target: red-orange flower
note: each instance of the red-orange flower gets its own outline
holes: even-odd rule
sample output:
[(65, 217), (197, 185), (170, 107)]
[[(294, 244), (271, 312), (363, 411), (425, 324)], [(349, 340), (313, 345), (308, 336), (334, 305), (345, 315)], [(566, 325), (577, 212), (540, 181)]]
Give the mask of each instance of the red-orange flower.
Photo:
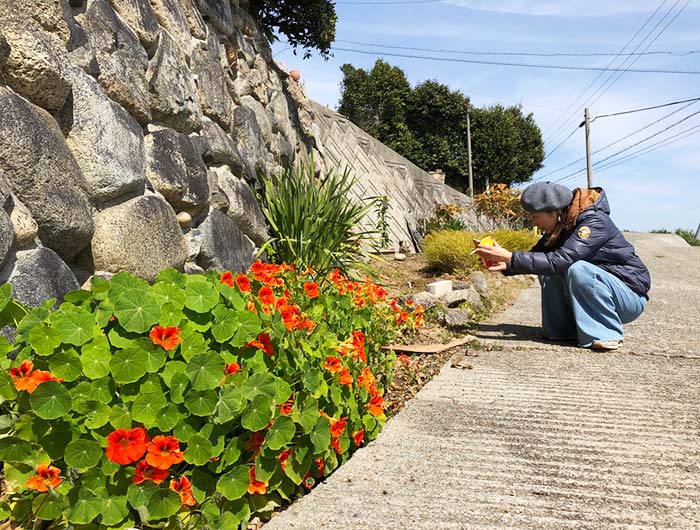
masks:
[(323, 477), (324, 475), (324, 459), (321, 457), (315, 460), (317, 465), (319, 477)]
[(408, 313), (405, 311), (400, 311), (396, 318), (397, 322), (397, 324), (401, 324), (407, 321), (408, 319)]
[(315, 282), (305, 282), (304, 285), (304, 289), (306, 294), (309, 298), (313, 298), (318, 297), (320, 293), (318, 288), (318, 284)]
[(249, 439), (245, 442), (244, 447), (247, 450), (253, 452), (255, 458), (259, 454), (261, 446), (264, 442), (265, 437), (265, 433), (262, 431), (258, 431), (253, 433)]
[(27, 480), (26, 484), (29, 489), (35, 490), (41, 492), (47, 492), (49, 487), (54, 488), (60, 484), (62, 480), (60, 477), (60, 469), (54, 467), (42, 462), (35, 467), (36, 475)]
[(267, 355), (271, 356), (275, 353), (271, 343), (271, 339), (269, 334), (263, 332), (258, 334), (257, 340), (250, 341), (245, 345), (254, 347), (263, 350)]
[(247, 309), (252, 312), (256, 314), (258, 313), (257, 309), (254, 302), (251, 300), (250, 300), (247, 305)]
[(180, 451), (179, 442), (175, 437), (169, 436), (157, 435), (148, 446), (145, 459), (148, 464), (159, 469), (168, 469), (173, 465), (182, 462), (184, 458), (184, 453)]
[(293, 408), (294, 402), (294, 396), (292, 393), (289, 398), (285, 402), (280, 405), (279, 404), (280, 414), (284, 415), (288, 415), (291, 414)]
[(222, 273), (220, 278), (220, 282), (228, 285), (233, 288), (233, 277), (231, 271), (227, 271)]
[(106, 454), (107, 458), (113, 462), (124, 465), (134, 462), (140, 458), (146, 451), (148, 446), (149, 440), (145, 430), (141, 427), (137, 427), (128, 431), (121, 429), (115, 431), (108, 435)]
[(232, 364), (226, 364), (225, 362), (225, 376), (232, 375), (238, 372), (241, 368), (239, 364), (235, 362), (230, 363)]
[(169, 327), (154, 326), (150, 332), (149, 336), (154, 344), (162, 346), (167, 351), (174, 350), (181, 341), (180, 332), (180, 328), (175, 326)]
[(345, 430), (347, 421), (347, 417), (338, 419), (329, 418), (331, 423), (330, 430), (332, 438), (338, 438), (342, 435)]
[(369, 393), (374, 386), (376, 382), (376, 380), (369, 367), (366, 367), (362, 369), (361, 375), (358, 378), (358, 383), (364, 387)]
[(132, 479), (132, 483), (140, 484), (146, 480), (150, 480), (157, 484), (159, 484), (168, 477), (169, 473), (168, 469), (160, 469), (149, 465), (146, 461), (142, 460), (136, 466), (135, 473)]
[(282, 470), (285, 470), (286, 462), (286, 461), (289, 457), (291, 455), (292, 449), (290, 448), (281, 452), (276, 458), (280, 463)]
[(261, 304), (274, 305), (276, 299), (272, 290), (269, 286), (265, 285), (259, 290), (258, 294)]
[(243, 275), (244, 274), (239, 273), (235, 279), (235, 281), (239, 289), (243, 292), (251, 291), (250, 290), (250, 281), (247, 276)]
[(362, 362), (367, 363), (367, 358), (365, 352), (365, 338), (364, 333), (360, 330), (353, 330), (352, 335), (353, 351), (358, 357)]
[(378, 395), (374, 395), (370, 400), (368, 407), (370, 413), (375, 416), (381, 416), (383, 413), (383, 398)]
[(340, 438), (332, 438), (330, 445), (331, 448), (334, 449), (340, 456), (343, 452), (343, 451), (340, 444)]
[(353, 380), (352, 374), (345, 368), (344, 367), (341, 371), (339, 378), (339, 384), (343, 385), (352, 386)]
[(358, 447), (362, 444), (364, 437), (364, 429), (360, 429), (352, 434), (352, 437), (355, 442), (356, 446), (358, 446)]
[(324, 364), (324, 368), (330, 372), (334, 373), (342, 371), (342, 363), (340, 359), (331, 356), (327, 356)]
[(191, 484), (190, 480), (186, 476), (182, 476), (179, 481), (174, 479), (173, 478), (170, 482), (169, 488), (180, 496), (182, 505), (189, 506), (194, 506), (196, 503), (191, 491)]
[(258, 494), (266, 494), (267, 482), (259, 481), (255, 478), (255, 466), (253, 465), (250, 471), (250, 480), (248, 488), (248, 493), (253, 494), (257, 493)]
[(29, 360), (24, 360), (19, 367), (10, 369), (9, 373), (13, 380), (17, 390), (27, 390), (27, 387), (33, 384), (31, 380), (31, 373), (34, 367), (33, 362)]

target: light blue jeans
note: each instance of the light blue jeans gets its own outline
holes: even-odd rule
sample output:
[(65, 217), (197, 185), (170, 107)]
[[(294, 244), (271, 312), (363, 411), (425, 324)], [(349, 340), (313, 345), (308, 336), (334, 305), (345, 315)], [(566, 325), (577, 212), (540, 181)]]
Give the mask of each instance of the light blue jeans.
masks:
[(623, 339), (623, 325), (636, 319), (646, 307), (646, 298), (635, 293), (619, 279), (601, 268), (584, 261), (577, 261), (563, 274), (539, 276), (542, 293), (542, 322), (545, 333), (550, 339), (564, 339), (577, 337), (579, 346), (588, 348), (595, 341)]

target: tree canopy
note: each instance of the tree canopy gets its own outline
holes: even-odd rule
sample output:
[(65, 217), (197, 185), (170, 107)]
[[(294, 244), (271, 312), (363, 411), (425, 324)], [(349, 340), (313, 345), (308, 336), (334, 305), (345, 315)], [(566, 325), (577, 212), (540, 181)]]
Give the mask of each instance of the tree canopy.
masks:
[(427, 80), (412, 88), (403, 71), (379, 59), (369, 72), (346, 64), (341, 67), (343, 74), (339, 111), (364, 130), (422, 168), (428, 170), (439, 168), (445, 170), (447, 183), (458, 189), (466, 190), (468, 186), (468, 166), (466, 118), (470, 109), (472, 140), (472, 156), (475, 191), (485, 190), (486, 182), (511, 184), (528, 181), (534, 172), (542, 166), (544, 151), (541, 133), (531, 114), (524, 115), (520, 106), (505, 107), (500, 105), (481, 108), (471, 108), (468, 96), (434, 80)]
[(325, 59), (329, 58), (331, 45), (335, 39), (335, 31), (337, 19), (334, 5), (331, 0), (250, 0), (248, 9), (251, 14), (259, 23), (269, 41), (273, 42), (278, 39), (277, 33), (283, 34), (295, 51), (299, 47), (304, 48), (304, 58), (310, 57), (313, 49), (317, 49)]

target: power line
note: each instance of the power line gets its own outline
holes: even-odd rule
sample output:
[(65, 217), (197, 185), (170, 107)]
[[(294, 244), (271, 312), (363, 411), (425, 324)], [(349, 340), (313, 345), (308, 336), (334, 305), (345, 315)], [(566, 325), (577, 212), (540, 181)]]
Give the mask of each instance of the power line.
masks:
[(660, 51), (655, 51), (640, 53), (633, 53), (621, 54), (597, 52), (546, 53), (524, 52), (497, 52), (489, 51), (481, 52), (477, 51), (436, 49), (369, 43), (355, 41), (338, 39), (334, 42), (391, 49), (397, 49), (428, 52), (435, 53), (449, 53), (471, 55), (513, 56), (554, 57), (593, 57), (639, 55), (667, 55), (681, 57), (700, 53), (700, 50), (692, 50), (684, 52)]
[(577, 126), (576, 128), (572, 130), (570, 134), (563, 140), (553, 149), (543, 158), (543, 162), (545, 160), (561, 147), (573, 134), (577, 132), (580, 127), (581, 126)]
[(599, 118), (611, 117), (616, 116), (628, 114), (665, 107), (670, 106), (676, 105), (688, 102), (693, 102), (700, 101), (700, 97), (698, 98), (694, 98), (653, 106), (636, 109), (609, 114), (599, 115), (593, 118), (591, 122)]
[[(517, 63), (488, 61), (472, 60), (468, 59), (448, 58), (435, 57), (401, 54), (386, 52), (381, 53), (369, 51), (337, 47), (333, 47), (332, 51), (342, 51), (372, 55), (382, 55), (407, 58), (449, 62), (491, 65), (532, 68), (591, 71), (620, 71), (599, 67), (590, 67), (576, 66)], [(628, 69), (627, 71), (635, 73), (675, 74), (690, 75), (700, 75), (700, 71), (688, 70), (641, 69)]]

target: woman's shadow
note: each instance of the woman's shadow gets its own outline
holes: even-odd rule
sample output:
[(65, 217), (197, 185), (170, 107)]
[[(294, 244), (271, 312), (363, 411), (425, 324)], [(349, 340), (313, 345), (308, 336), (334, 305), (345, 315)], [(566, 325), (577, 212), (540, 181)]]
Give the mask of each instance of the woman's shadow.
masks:
[(577, 339), (565, 340), (556, 340), (546, 339), (543, 335), (542, 327), (517, 324), (487, 324), (479, 323), (475, 337), (482, 339), (494, 339), (521, 342), (528, 341), (545, 344), (552, 344), (556, 343), (567, 344), (575, 344)]

